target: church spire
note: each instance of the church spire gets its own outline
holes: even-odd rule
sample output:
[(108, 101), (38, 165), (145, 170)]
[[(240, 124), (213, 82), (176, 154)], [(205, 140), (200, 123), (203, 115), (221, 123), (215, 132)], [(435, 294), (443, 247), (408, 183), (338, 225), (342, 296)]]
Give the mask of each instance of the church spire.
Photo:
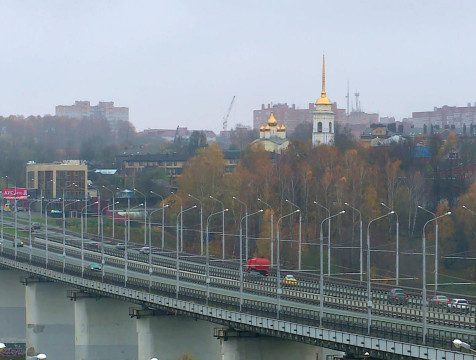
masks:
[(316, 104), (326, 105), (330, 105), (331, 103), (330, 99), (327, 98), (325, 87), (325, 55), (323, 54), (322, 73), (322, 87), (321, 96), (316, 102)]
[(325, 82), (325, 55), (323, 54), (322, 72), (322, 86), (321, 97), (326, 97)]

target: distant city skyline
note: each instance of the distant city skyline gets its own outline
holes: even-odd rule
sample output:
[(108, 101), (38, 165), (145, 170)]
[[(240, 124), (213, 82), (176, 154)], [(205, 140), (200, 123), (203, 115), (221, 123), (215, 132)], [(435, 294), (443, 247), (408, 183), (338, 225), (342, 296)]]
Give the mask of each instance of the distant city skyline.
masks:
[(95, 104), (102, 101), (112, 101), (130, 109), (129, 119), (136, 129), (187, 127), (219, 131), (232, 98), (236, 97), (228, 122), (228, 129), (239, 123), (253, 127), (253, 111), (268, 103), (288, 103), (304, 110), (320, 96), (320, 75), (322, 52), (326, 53), (328, 97), (342, 109), (346, 108), (347, 84), (349, 80), (351, 97), (358, 90), (362, 111), (393, 117), (397, 120), (441, 106), (465, 106), (476, 101), (473, 80), (475, 76), (473, 38), (476, 28), (472, 16), (476, 11), (476, 3), (468, 0), (454, 3), (438, 0), (383, 2), (379, 0), (319, 2), (302, 0), (292, 3), (285, 1), (263, 2), (245, 1), (234, 3), (216, 1), (184, 2), (107, 0), (99, 1), (85, 0), (80, 2), (49, 0), (40, 3), (32, 0), (21, 2), (4, 2), (0, 14), (1, 48), (4, 55), (0, 60), (3, 85), (0, 89), (0, 116), (54, 114), (56, 104), (73, 104), (75, 100), (87, 100)]

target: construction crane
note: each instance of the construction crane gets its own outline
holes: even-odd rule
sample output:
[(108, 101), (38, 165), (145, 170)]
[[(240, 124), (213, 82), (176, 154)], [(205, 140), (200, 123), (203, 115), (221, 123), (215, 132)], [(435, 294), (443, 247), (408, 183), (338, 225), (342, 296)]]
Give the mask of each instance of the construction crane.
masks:
[(232, 100), (229, 106), (226, 114), (223, 118), (223, 131), (226, 131), (227, 129), (228, 120), (235, 98), (235, 96), (233, 96)]

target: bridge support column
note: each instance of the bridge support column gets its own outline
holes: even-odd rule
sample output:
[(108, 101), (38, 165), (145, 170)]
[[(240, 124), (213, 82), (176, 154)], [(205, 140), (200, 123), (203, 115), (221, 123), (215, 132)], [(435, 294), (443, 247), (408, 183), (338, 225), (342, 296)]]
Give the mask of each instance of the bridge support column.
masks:
[(260, 336), (254, 333), (231, 330), (225, 330), (215, 329), (215, 335), (219, 338), (222, 349), (223, 360), (286, 360), (293, 359), (306, 360), (327, 359), (327, 356), (334, 355), (343, 355), (342, 352), (315, 346), (277, 338), (273, 337)]
[(76, 294), (74, 298), (75, 312), (75, 322), (76, 360), (106, 360), (117, 359), (138, 360), (137, 336), (135, 320), (129, 316), (129, 308), (132, 304), (118, 300), (107, 298), (99, 298)]
[(35, 355), (39, 353), (46, 353), (49, 358), (60, 359), (73, 359), (75, 350), (74, 341), (74, 310), (72, 302), (66, 298), (67, 286), (58, 283), (42, 282), (35, 282), (30, 279), (25, 280), (26, 288), (26, 333), (27, 355)]
[(26, 340), (26, 334), (25, 325), (26, 321), (25, 288), (21, 281), (21, 273), (13, 271), (0, 269), (0, 287), (1, 291), (0, 302), (0, 317), (1, 321), (0, 332), (0, 342), (6, 343), (8, 349), (10, 343), (20, 345), (24, 348)]
[(176, 360), (185, 354), (190, 354), (193, 358), (211, 360), (221, 360), (221, 354), (220, 345), (218, 341), (212, 337), (213, 329), (218, 325), (208, 322), (194, 319), (189, 317), (163, 314), (156, 316), (143, 316), (139, 315), (137, 321), (137, 329), (139, 345), (139, 359), (150, 359), (155, 357), (161, 360)]

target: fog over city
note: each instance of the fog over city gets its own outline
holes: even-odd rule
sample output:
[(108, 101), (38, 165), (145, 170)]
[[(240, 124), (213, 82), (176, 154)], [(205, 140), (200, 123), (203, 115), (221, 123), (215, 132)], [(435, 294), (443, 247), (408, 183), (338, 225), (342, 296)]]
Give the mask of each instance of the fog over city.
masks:
[(54, 114), (56, 105), (72, 105), (75, 100), (114, 101), (116, 106), (130, 107), (130, 120), (138, 130), (149, 128), (173, 128), (178, 125), (196, 129), (221, 130), (223, 117), (234, 95), (236, 100), (228, 122), (230, 128), (239, 123), (252, 126), (253, 110), (261, 108), (261, 104), (285, 102), (304, 108), (320, 96), (322, 53), (326, 55), (327, 95), (342, 108), (346, 107), (347, 80), (350, 82), (350, 94), (359, 91), (362, 110), (396, 118), (410, 117), (413, 111), (432, 110), (434, 106), (452, 105), (463, 106), (476, 100), (475, 88), (474, 45), (476, 2), (472, 1), (304, 1), (61, 1), (2, 1), (0, 15), (1, 63), (0, 116)]

